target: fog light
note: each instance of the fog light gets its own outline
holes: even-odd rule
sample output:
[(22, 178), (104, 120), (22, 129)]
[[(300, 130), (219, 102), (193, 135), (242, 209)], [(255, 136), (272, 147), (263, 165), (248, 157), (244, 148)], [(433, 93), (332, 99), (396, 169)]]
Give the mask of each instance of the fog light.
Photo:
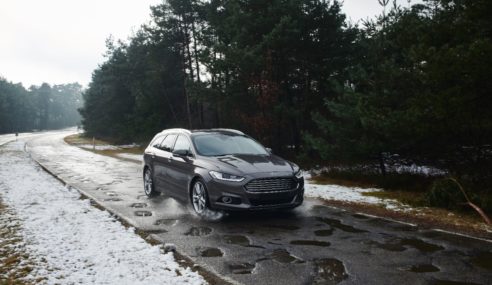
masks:
[(232, 203), (232, 198), (227, 196), (223, 196), (225, 197), (222, 197), (222, 202), (228, 204)]

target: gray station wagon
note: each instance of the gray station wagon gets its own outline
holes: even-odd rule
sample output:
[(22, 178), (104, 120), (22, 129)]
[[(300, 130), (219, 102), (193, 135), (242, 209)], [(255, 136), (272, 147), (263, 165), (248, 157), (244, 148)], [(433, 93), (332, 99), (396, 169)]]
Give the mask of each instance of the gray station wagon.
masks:
[(239, 131), (230, 129), (187, 130), (183, 129), (168, 129), (157, 134), (152, 140), (144, 152), (143, 176), (145, 194), (152, 197), (163, 193), (184, 203), (190, 204), (199, 216), (205, 216), (207, 211), (219, 211), (279, 209), (292, 209), (302, 204), (304, 191), (304, 180), (301, 171), (297, 165), (272, 154), (270, 149), (266, 148), (250, 137)]

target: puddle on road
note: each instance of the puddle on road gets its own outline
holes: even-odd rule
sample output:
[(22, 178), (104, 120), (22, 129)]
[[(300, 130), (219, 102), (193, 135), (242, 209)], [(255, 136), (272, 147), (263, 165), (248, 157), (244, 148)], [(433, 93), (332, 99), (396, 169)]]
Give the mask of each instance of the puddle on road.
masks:
[(257, 245), (247, 245), (244, 247), (254, 248), (265, 249), (265, 247)]
[(291, 231), (294, 231), (300, 229), (300, 227), (299, 226), (289, 225), (273, 225), (269, 224), (271, 225), (262, 225), (262, 227), (276, 229)]
[(192, 227), (189, 231), (185, 233), (185, 235), (190, 236), (204, 236), (209, 235), (212, 231), (212, 229), (207, 227)]
[(468, 282), (458, 281), (444, 280), (438, 279), (434, 279), (432, 283), (430, 284), (435, 285), (479, 285), (481, 284)]
[(492, 252), (482, 252), (478, 254), (478, 255), (471, 259), (471, 263), (476, 266), (492, 271)]
[(155, 221), (154, 225), (158, 225), (175, 226), (177, 224), (178, 220), (174, 219), (159, 219)]
[(419, 239), (402, 239), (396, 238), (384, 243), (373, 241), (368, 242), (368, 244), (373, 244), (380, 248), (385, 250), (392, 251), (400, 252), (405, 251), (409, 247), (415, 248), (423, 253), (432, 253), (444, 249), (444, 247), (430, 243), (424, 241)]
[(153, 230), (145, 230), (145, 233), (150, 234), (161, 234), (169, 232), (167, 230), (159, 229), (155, 229)]
[(331, 227), (339, 229), (346, 232), (353, 233), (363, 233), (367, 232), (367, 231), (355, 228), (355, 227), (348, 225), (343, 224), (340, 220), (322, 217), (317, 217), (316, 219), (319, 221), (323, 222), (326, 224), (330, 225)]
[(315, 246), (326, 247), (330, 246), (330, 244), (329, 242), (314, 240), (294, 240), (290, 242), (290, 244), (295, 245), (300, 245)]
[(255, 267), (255, 264), (245, 262), (243, 263), (232, 263), (228, 264), (228, 267), (230, 271), (234, 274), (251, 274)]
[(134, 212), (135, 216), (143, 217), (147, 217), (152, 216), (152, 212), (148, 211), (136, 211)]
[(442, 250), (445, 248), (444, 247), (430, 243), (424, 241), (419, 239), (402, 239), (400, 243), (403, 245), (410, 246), (419, 250), (422, 252), (427, 253), (432, 253), (436, 251)]
[(396, 243), (398, 244), (388, 243), (381, 243), (375, 242), (375, 243), (377, 247), (388, 251), (401, 252), (406, 250), (406, 246), (405, 248), (403, 245)]
[(296, 257), (291, 255), (287, 250), (283, 249), (275, 249), (271, 254), (267, 255), (267, 259), (271, 259), (281, 263), (304, 263), (304, 261)]
[(329, 236), (333, 234), (333, 229), (326, 229), (322, 230), (318, 230), (314, 231), (314, 234), (317, 236)]
[(332, 212), (334, 209), (327, 206), (321, 205), (314, 205), (311, 207), (311, 211), (320, 212), (322, 212), (327, 211)]
[(409, 267), (405, 268), (403, 268), (403, 270), (416, 273), (420, 273), (437, 272), (441, 270), (437, 267), (431, 264), (419, 264), (417, 265), (413, 265)]
[(109, 202), (118, 202), (123, 201), (122, 199), (118, 198), (107, 198), (109, 199), (105, 199), (102, 201)]
[(223, 256), (223, 252), (220, 249), (216, 248), (211, 247), (207, 248), (199, 248), (197, 249), (198, 253), (201, 257), (221, 257)]
[(348, 278), (348, 275), (343, 264), (340, 260), (328, 258), (326, 259), (320, 259), (314, 260), (316, 267), (316, 276), (314, 280), (313, 279), (313, 284), (321, 285), (322, 284), (336, 284)]
[(135, 208), (146, 208), (148, 205), (145, 203), (134, 203), (130, 205), (130, 207)]
[(238, 235), (224, 235), (223, 237), (226, 243), (231, 244), (239, 245), (244, 246), (248, 246), (250, 245), (250, 241), (246, 236)]

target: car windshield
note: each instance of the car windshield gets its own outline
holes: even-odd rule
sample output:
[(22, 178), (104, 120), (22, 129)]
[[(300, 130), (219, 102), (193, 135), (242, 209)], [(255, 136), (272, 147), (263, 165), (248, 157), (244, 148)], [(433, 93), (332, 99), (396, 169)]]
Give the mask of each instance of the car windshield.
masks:
[(201, 134), (192, 137), (196, 149), (198, 154), (206, 156), (218, 156), (234, 154), (263, 155), (268, 155), (268, 153), (264, 147), (249, 137), (238, 135), (219, 134), (215, 133), (213, 134)]

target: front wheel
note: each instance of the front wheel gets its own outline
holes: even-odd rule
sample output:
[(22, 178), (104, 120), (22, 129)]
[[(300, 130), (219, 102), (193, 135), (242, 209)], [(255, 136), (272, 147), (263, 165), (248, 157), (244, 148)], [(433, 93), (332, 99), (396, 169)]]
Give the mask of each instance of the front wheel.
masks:
[(197, 180), (192, 186), (191, 201), (192, 206), (196, 214), (202, 218), (208, 220), (214, 221), (222, 219), (225, 214), (221, 211), (217, 211), (209, 209), (208, 195), (207, 190), (205, 184), (201, 180)]
[(149, 197), (154, 197), (158, 195), (159, 193), (155, 190), (153, 181), (153, 177), (152, 172), (150, 168), (146, 168), (144, 172), (144, 190), (145, 194)]

